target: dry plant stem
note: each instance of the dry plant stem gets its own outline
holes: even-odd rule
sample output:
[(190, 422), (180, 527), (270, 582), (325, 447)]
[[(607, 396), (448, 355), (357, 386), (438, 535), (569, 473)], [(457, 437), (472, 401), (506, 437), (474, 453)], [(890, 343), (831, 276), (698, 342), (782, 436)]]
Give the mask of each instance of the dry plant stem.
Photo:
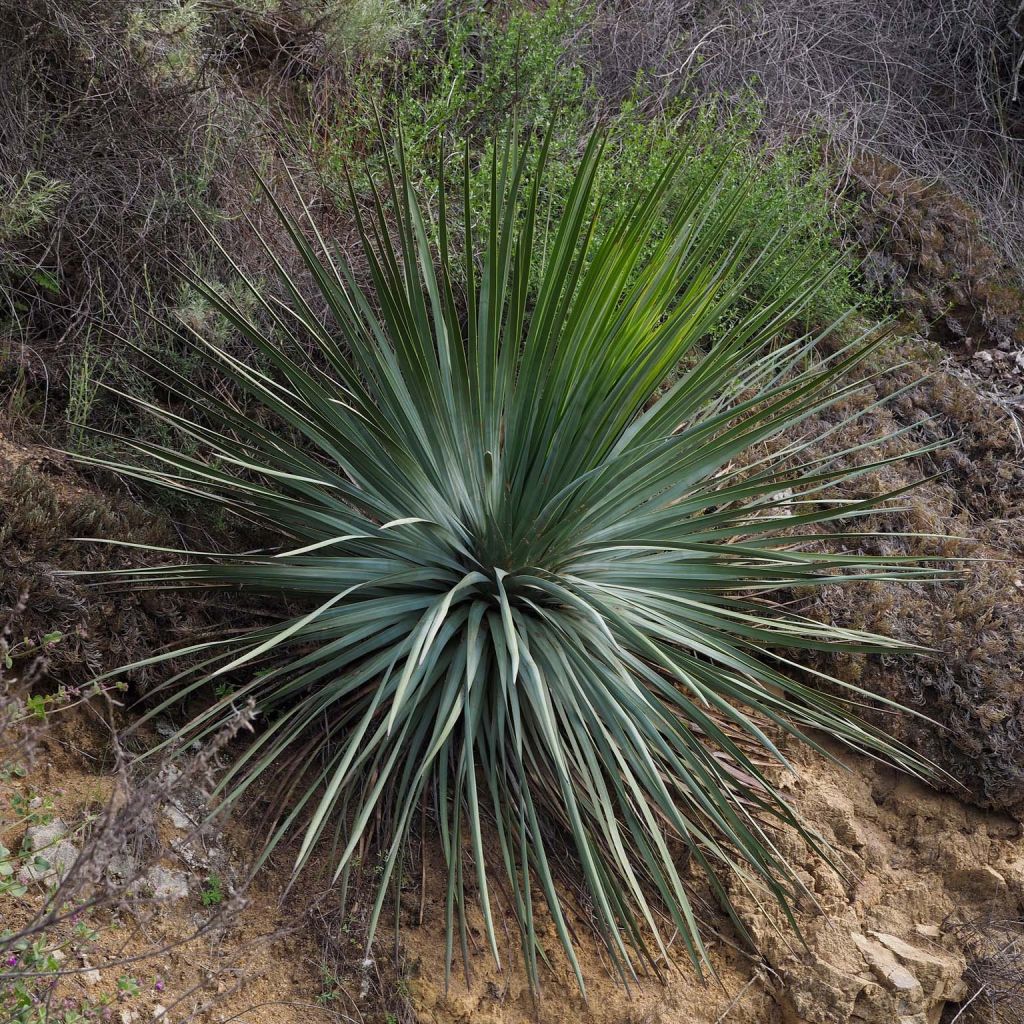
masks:
[(654, 111), (679, 94), (742, 101), (751, 95), (764, 105), (767, 142), (810, 131), (821, 132), (838, 175), (848, 175), (856, 156), (869, 152), (899, 165), (907, 179), (939, 180), (980, 213), (985, 232), (1019, 273), (1024, 262), (1024, 112), (1020, 107), (1020, 77), (1024, 62), (1023, 7), (1015, 0), (909, 0), (903, 2), (828, 0), (722, 0), (709, 4), (688, 0), (635, 0), (626, 4), (600, 0), (575, 41), (600, 96), (612, 102), (628, 95), (640, 71), (653, 86), (647, 103)]

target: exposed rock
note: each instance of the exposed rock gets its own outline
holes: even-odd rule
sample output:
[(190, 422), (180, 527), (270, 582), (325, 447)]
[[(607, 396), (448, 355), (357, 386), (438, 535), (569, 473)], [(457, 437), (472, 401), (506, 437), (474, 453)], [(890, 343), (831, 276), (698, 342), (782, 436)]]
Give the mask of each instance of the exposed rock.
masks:
[(178, 807), (172, 804), (166, 804), (163, 809), (163, 813), (169, 820), (174, 828), (180, 831), (189, 831), (194, 828), (193, 824), (187, 815), (181, 811)]
[(917, 1007), (922, 1003), (924, 996), (923, 989), (917, 978), (901, 965), (891, 951), (880, 943), (867, 938), (859, 933), (852, 933), (851, 938), (862, 954), (865, 962), (871, 971), (888, 991), (894, 995), (897, 1010), (902, 1011)]
[(911, 944), (895, 936), (873, 931), (872, 936), (893, 953), (898, 960), (912, 973), (921, 986), (925, 998), (939, 1004), (964, 998), (965, 990), (963, 976), (966, 965), (963, 957), (935, 948), (927, 950)]
[[(851, 936), (871, 971), (890, 994), (889, 1005), (881, 1007), (898, 1020), (921, 1020), (931, 1024), (937, 1024), (947, 1001), (961, 999), (965, 993), (963, 974), (966, 966), (962, 957), (926, 951), (895, 936), (873, 931), (870, 938), (856, 932)], [(863, 1019), (880, 1022), (890, 1018), (883, 1015)]]
[(791, 797), (839, 853), (844, 875), (834, 874), (822, 860), (795, 844), (785, 847), (785, 855), (814, 896), (822, 914), (809, 903), (800, 910), (806, 948), (800, 949), (753, 901), (743, 906), (744, 920), (773, 971), (780, 977), (784, 1024), (938, 1024), (947, 1005), (966, 998), (966, 962), (954, 933), (943, 923), (968, 908), (971, 914), (988, 905), (1001, 880), (1002, 892), (1008, 891), (1003, 868), (1010, 861), (1008, 840), (991, 839), (978, 811), (903, 778), (879, 788), (879, 770), (851, 763), (850, 773), (807, 760)]
[(963, 958), (940, 949), (924, 949), (894, 935), (878, 932), (841, 931), (827, 928), (814, 932), (810, 955), (778, 962), (787, 983), (784, 995), (788, 1023), (814, 1024), (937, 1024), (948, 1001), (961, 1000), (965, 994)]
[(128, 853), (119, 853), (110, 857), (105, 868), (105, 873), (109, 881), (122, 884), (133, 880), (139, 869), (138, 859)]
[(952, 880), (957, 887), (963, 890), (975, 899), (982, 901), (998, 899), (1005, 897), (1007, 890), (1007, 881), (1000, 873), (990, 866), (982, 864), (969, 867), (956, 872)]
[(56, 885), (62, 882), (80, 855), (80, 849), (67, 839), (68, 829), (62, 818), (54, 818), (50, 823), (31, 827), (27, 830), (24, 843), (25, 849), (33, 854), (33, 859), (26, 862), (19, 871), (18, 879), (22, 884), (41, 883), (45, 885)]
[(159, 866), (155, 866), (148, 871), (145, 876), (145, 886), (151, 891), (154, 898), (162, 900), (175, 901), (186, 898), (189, 891), (189, 876), (184, 872)]

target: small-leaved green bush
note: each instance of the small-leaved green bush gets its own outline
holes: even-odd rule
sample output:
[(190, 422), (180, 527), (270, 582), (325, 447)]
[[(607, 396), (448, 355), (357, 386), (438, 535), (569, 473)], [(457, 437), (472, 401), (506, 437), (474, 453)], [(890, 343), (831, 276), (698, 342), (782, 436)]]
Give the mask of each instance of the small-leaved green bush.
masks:
[[(682, 196), (714, 170), (718, 192), (710, 201), (724, 210), (739, 202), (724, 248), (748, 231), (765, 250), (779, 231), (790, 236), (777, 262), (765, 261), (748, 284), (752, 301), (769, 294), (786, 280), (787, 263), (797, 252), (838, 267), (805, 312), (821, 323), (834, 319), (858, 299), (856, 265), (841, 243), (849, 206), (836, 196), (814, 140), (806, 137), (765, 154), (756, 139), (762, 116), (756, 98), (725, 108), (704, 97), (699, 101), (683, 97), (649, 110), (649, 86), (640, 75), (630, 98), (612, 108), (602, 103), (583, 71), (567, 54), (566, 40), (585, 26), (586, 9), (559, 0), (536, 9), (515, 4), (505, 11), (487, 7), (449, 12), (443, 23), (443, 46), (430, 36), (402, 58), (382, 97), (382, 73), (378, 64), (357, 75), (329, 130), (309, 140), (316, 164), (339, 194), (344, 192), (346, 167), (355, 159), (381, 166), (377, 120), (401, 129), (411, 177), (428, 206), (436, 205), (441, 173), (438, 160), (444, 155), (450, 197), (462, 188), (462, 148), (470, 149), (469, 190), (475, 204), (488, 201), (491, 141), (512, 115), (532, 125), (553, 123), (547, 184), (552, 200), (565, 199), (572, 184), (580, 152), (596, 122), (609, 138), (597, 185), (611, 200), (606, 211), (614, 210), (616, 198), (640, 195), (651, 187), (671, 161), (686, 153), (673, 187)], [(613, 216), (608, 211), (598, 230), (606, 229)]]

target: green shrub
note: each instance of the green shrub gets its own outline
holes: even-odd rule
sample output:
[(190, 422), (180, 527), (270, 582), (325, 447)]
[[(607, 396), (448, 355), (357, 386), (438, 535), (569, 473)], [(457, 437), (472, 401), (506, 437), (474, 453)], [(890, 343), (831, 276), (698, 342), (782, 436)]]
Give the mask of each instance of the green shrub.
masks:
[(220, 905), (224, 901), (225, 895), (221, 878), (217, 874), (212, 874), (206, 880), (200, 894), (202, 905), (207, 907)]
[[(389, 126), (401, 126), (411, 175), (428, 204), (434, 205), (440, 187), (438, 161), (446, 153), (448, 189), (462, 189), (460, 155), (467, 144), (473, 157), (469, 186), (475, 203), (486, 202), (489, 192), (490, 142), (510, 117), (517, 115), (528, 132), (531, 125), (556, 124), (550, 143), (548, 189), (563, 201), (572, 185), (581, 148), (597, 122), (609, 136), (597, 187), (611, 199), (637, 195), (650, 188), (672, 160), (687, 152), (674, 187), (682, 197), (714, 170), (718, 192), (712, 201), (723, 210), (739, 201), (731, 232), (722, 240), (723, 252), (747, 231), (765, 249), (778, 231), (791, 235), (779, 261), (763, 263), (748, 283), (752, 301), (785, 286), (787, 261), (797, 254), (840, 266), (809, 306), (808, 315), (822, 323), (835, 319), (857, 298), (855, 261), (845, 255), (842, 240), (848, 206), (837, 199), (815, 142), (808, 138), (763, 154), (757, 139), (762, 110), (752, 96), (745, 107), (683, 97), (649, 110), (650, 87), (641, 75), (627, 101), (611, 108), (601, 102), (566, 42), (584, 28), (588, 10), (557, 1), (535, 10), (514, 3), (508, 11), (492, 8), (450, 13), (443, 22), (443, 45), (428, 37), (383, 80), (379, 67), (366, 68), (353, 85), (355, 99), (345, 97), (329, 130), (310, 140), (315, 160), (339, 194), (344, 191), (345, 169), (354, 157), (381, 164), (384, 154), (374, 148), (378, 115)], [(609, 212), (598, 229), (606, 229), (612, 218)]]
[[(201, 742), (250, 700), (265, 724), (219, 785), (229, 806), (272, 768), (287, 798), (268, 846), (304, 822), (297, 870), (326, 841), (345, 879), (370, 835), (379, 843), (379, 877), (368, 942), (423, 808), (434, 817), (447, 868), (447, 963), (458, 933), (465, 956), (467, 889), (475, 889), (492, 953), (498, 957), (484, 828), (492, 820), (531, 983), (538, 983), (537, 899), (545, 903), (582, 988), (566, 909), (557, 887), (553, 831), (569, 840), (593, 921), (624, 979), (639, 962), (668, 958), (662, 922), (668, 919), (696, 966), (707, 957), (677, 854), (683, 845), (727, 911), (731, 873), (788, 909), (803, 887), (770, 835), (781, 826), (829, 855), (774, 786), (765, 761), (786, 767), (780, 735), (818, 747), (809, 729), (923, 775), (930, 770), (914, 754), (859, 720), (854, 707), (870, 695), (830, 679), (840, 695), (819, 691), (793, 670), (802, 651), (910, 651), (906, 643), (810, 621), (772, 595), (846, 581), (930, 579), (942, 574), (898, 557), (857, 554), (859, 523), (892, 495), (842, 501), (834, 488), (872, 469), (865, 446), (821, 454), (820, 441), (856, 418), (864, 362), (882, 343), (876, 330), (823, 354), (813, 333), (787, 341), (785, 330), (813, 304), (829, 277), (778, 239), (766, 250), (716, 201), (714, 168), (695, 181), (681, 160), (616, 215), (595, 194), (602, 142), (591, 140), (564, 195), (550, 191), (544, 154), (498, 144), (490, 202), (462, 214), (463, 244), (454, 244), (441, 188), (436, 227), (424, 221), (402, 166), (360, 228), (373, 294), (360, 290), (349, 267), (280, 213), (333, 319), (324, 323), (285, 275), (291, 308), (252, 288), (272, 327), (265, 331), (215, 285), (194, 285), (273, 369), (263, 370), (202, 336), (193, 341), (249, 401), (246, 412), (184, 376), (167, 375), (175, 407), (148, 409), (199, 449), (193, 454), (132, 439), (143, 465), (84, 460), (216, 503), (281, 538), (274, 550), (217, 554), (182, 552), (183, 562), (114, 571), (114, 578), (150, 587), (230, 586), (308, 602), (301, 615), (148, 658), (130, 670), (193, 654), (198, 664), (168, 679), (150, 717), (228, 677), (238, 686), (197, 714), (173, 742)], [(744, 301), (764, 265), (787, 267), (770, 302)], [(471, 852), (473, 883), (465, 879), (464, 843)], [(596, 239), (589, 226), (603, 217), (609, 226)]]
[(68, 187), (66, 183), (49, 179), (37, 172), (31, 170), (17, 182), (6, 187), (0, 195), (0, 245), (15, 239), (32, 233), (48, 223), (55, 209), (66, 198)]
[(350, 64), (361, 60), (373, 62), (383, 59), (392, 47), (416, 28), (422, 17), (421, 4), (404, 0), (351, 0), (340, 7), (329, 0), (326, 4), (322, 2), (311, 5), (315, 10), (308, 15), (312, 21), (319, 18), (324, 27), (327, 44), (333, 52)]

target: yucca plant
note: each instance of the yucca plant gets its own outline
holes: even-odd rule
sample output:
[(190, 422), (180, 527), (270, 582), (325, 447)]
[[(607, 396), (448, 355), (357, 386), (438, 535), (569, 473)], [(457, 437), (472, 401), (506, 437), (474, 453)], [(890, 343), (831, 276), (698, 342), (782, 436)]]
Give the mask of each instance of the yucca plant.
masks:
[[(202, 280), (193, 282), (252, 352), (245, 358), (200, 336), (180, 338), (220, 367), (235, 398), (214, 396), (164, 366), (157, 376), (176, 395), (174, 409), (140, 403), (185, 438), (193, 454), (129, 438), (137, 465), (85, 460), (213, 502), (281, 538), (272, 551), (195, 552), (117, 574), (145, 586), (241, 588), (307, 604), (300, 615), (149, 658), (128, 669), (190, 654), (195, 664), (166, 682), (155, 715), (229, 674), (238, 687), (194, 716), (177, 739), (201, 742), (251, 698), (263, 724), (219, 784), (220, 797), (235, 804), (265, 772), (282, 771), (281, 811), (269, 846), (297, 827), (304, 830), (296, 870), (325, 842), (343, 878), (371, 835), (382, 858), (369, 942), (413, 831), (431, 820), (446, 864), (446, 967), (467, 943), (467, 894), (478, 902), (492, 954), (497, 958), (494, 870), (521, 929), (525, 966), (534, 987), (547, 952), (538, 941), (537, 918), (545, 905), (582, 989), (572, 935), (581, 918), (598, 930), (622, 979), (668, 958), (664, 934), (676, 928), (694, 965), (707, 962), (689, 871), (731, 912), (729, 875), (790, 911), (799, 884), (772, 836), (788, 828), (828, 853), (772, 783), (773, 771), (789, 769), (779, 738), (788, 735), (821, 751), (818, 733), (922, 775), (930, 769), (911, 752), (859, 720), (854, 706), (868, 695), (798, 666), (805, 652), (908, 650), (893, 640), (809, 620), (791, 602), (805, 587), (935, 577), (919, 562), (859, 553), (858, 523), (894, 495), (855, 500), (841, 486), (873, 469), (870, 447), (835, 445), (873, 375), (862, 367), (881, 342), (878, 329), (793, 332), (828, 270), (798, 263), (774, 297), (751, 306), (744, 293), (762, 261), (776, 260), (787, 238), (758, 253), (732, 229), (731, 204), (713, 203), (715, 172), (667, 210), (678, 161), (641, 197), (599, 196), (600, 140), (589, 142), (567, 195), (545, 192), (545, 143), (495, 145), (487, 209), (437, 196), (432, 219), (413, 196), (400, 150), (380, 188), (353, 199), (368, 287), (311, 227), (276, 209), (303, 263), (306, 287), (282, 270), (279, 297), (250, 282), (252, 316)], [(567, 889), (552, 858), (568, 844), (578, 884)]]

